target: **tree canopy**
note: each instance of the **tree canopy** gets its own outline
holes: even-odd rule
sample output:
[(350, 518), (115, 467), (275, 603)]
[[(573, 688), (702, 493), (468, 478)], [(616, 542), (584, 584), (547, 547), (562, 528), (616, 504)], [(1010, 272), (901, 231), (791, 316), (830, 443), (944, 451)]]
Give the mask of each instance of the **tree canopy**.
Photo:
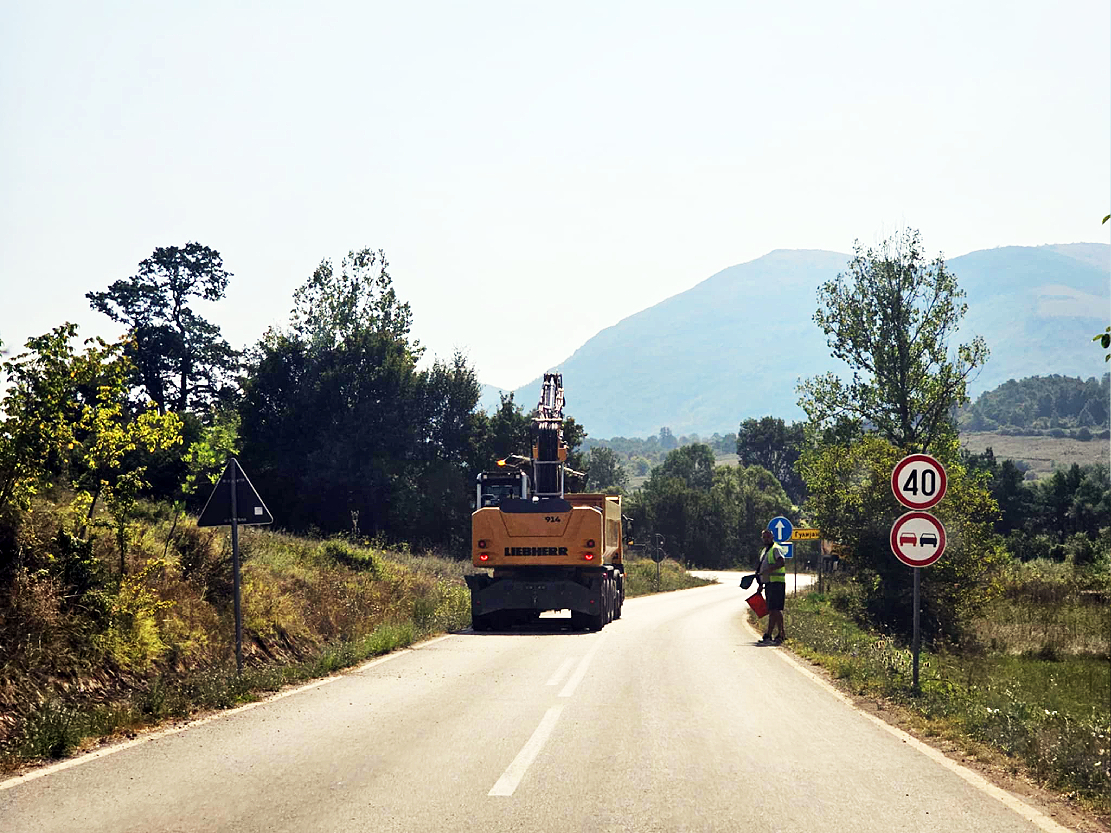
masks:
[(193, 405), (210, 403), (236, 367), (237, 356), (220, 334), (220, 329), (196, 313), (189, 304), (194, 299), (216, 301), (223, 298), (231, 275), (224, 269), (220, 253), (193, 241), (183, 247), (160, 247), (140, 263), (137, 273), (130, 278), (115, 281), (106, 291), (86, 293), (92, 308), (125, 325), (132, 336), (126, 352), (135, 366), (138, 382), (162, 413), (169, 408), (183, 414)]
[(780, 482), (791, 500), (801, 505), (806, 493), (805, 485), (795, 466), (804, 445), (804, 425), (800, 423), (787, 424), (780, 418), (766, 416), (759, 420), (749, 419), (742, 422), (737, 433), (736, 450), (740, 462), (745, 465), (759, 465), (771, 472)]
[(848, 270), (822, 285), (818, 290), (819, 307), (813, 318), (826, 335), (832, 354), (848, 364), (852, 378), (846, 382), (833, 373), (807, 379), (800, 387), (800, 404), (813, 425), (824, 428), (844, 419), (869, 428), (900, 449), (926, 451), (953, 432), (952, 410), (967, 401), (966, 384), (970, 374), (985, 362), (989, 351), (981, 337), (950, 350), (950, 343), (965, 312), (964, 294), (941, 256), (926, 260), (918, 231), (907, 231), (874, 248), (863, 249), (857, 242)]

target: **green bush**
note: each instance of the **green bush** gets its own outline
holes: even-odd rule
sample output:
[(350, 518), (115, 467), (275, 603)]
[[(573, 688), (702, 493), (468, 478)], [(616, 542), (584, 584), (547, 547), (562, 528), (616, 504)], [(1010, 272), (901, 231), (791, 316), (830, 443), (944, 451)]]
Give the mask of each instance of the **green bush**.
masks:
[(353, 570), (366, 573), (372, 578), (380, 578), (382, 574), (382, 566), (381, 559), (374, 550), (356, 547), (341, 539), (331, 539), (321, 544), (321, 554), (332, 563), (338, 564)]

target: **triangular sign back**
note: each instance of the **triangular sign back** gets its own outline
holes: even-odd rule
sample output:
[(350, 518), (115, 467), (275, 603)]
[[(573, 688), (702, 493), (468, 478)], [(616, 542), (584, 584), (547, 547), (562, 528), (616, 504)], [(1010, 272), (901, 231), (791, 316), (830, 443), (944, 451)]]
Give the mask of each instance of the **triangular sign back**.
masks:
[(234, 479), (236, 490), (236, 522), (241, 525), (260, 525), (273, 523), (273, 517), (243, 471), (235, 458), (229, 458), (227, 465), (205, 506), (198, 520), (199, 527), (232, 525), (231, 488)]

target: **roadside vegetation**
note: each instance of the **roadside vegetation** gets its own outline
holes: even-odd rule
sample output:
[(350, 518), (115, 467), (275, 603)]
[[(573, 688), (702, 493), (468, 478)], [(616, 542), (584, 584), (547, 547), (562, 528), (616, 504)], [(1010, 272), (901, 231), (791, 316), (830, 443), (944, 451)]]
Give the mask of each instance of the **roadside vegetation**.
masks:
[(1003, 572), (1000, 595), (969, 623), (970, 636), (960, 645), (939, 641), (921, 654), (920, 690), (914, 691), (911, 676), (912, 654), (903, 640), (868, 622), (865, 597), (856, 581), (837, 578), (825, 593), (813, 592), (788, 603), (788, 647), (828, 670), (833, 678), (856, 694), (882, 698), (902, 713), (904, 724), (920, 734), (961, 742), (978, 760), (1028, 775), (1040, 784), (1078, 798), (1105, 816), (1111, 812), (1111, 607), (1108, 603), (1111, 580), (1106, 562), (1096, 571), (1053, 562), (1032, 562), (1013, 566)]
[(283, 686), (321, 676), (442, 632), (462, 629), (470, 623), (469, 595), (461, 577), (469, 566), (452, 559), (414, 553), (365, 540), (313, 539), (248, 528), (241, 535), (244, 674), (236, 676), (230, 543), (225, 529), (199, 529), (191, 519), (173, 521), (169, 507), (144, 504), (127, 554), (125, 578), (118, 580), (107, 568), (118, 559), (111, 537), (77, 538), (65, 531), (56, 506), (44, 500), (35, 503), (17, 541), (27, 556), (47, 565), (44, 569), (16, 574), (0, 616), (3, 637), (0, 671), (0, 763), (6, 770), (37, 759), (63, 757), (89, 739), (130, 732), (167, 720), (244, 703)]
[(692, 576), (679, 562), (669, 558), (659, 564), (659, 579), (657, 583), (657, 565), (652, 559), (646, 558), (626, 560), (626, 597), (632, 597), (646, 595), (654, 593), (685, 589), (713, 584), (713, 581)]
[[(800, 404), (808, 415), (795, 469), (805, 484), (804, 513), (837, 547), (846, 571), (825, 594), (811, 593), (789, 604), (789, 645), (827, 668), (854, 691), (879, 696), (911, 715), (910, 726), (972, 745), (1067, 795), (1079, 796), (1106, 815), (1111, 777), (1111, 616), (1111, 486), (1106, 465), (1072, 466), (1032, 483), (1012, 460), (961, 451), (954, 412), (968, 403), (964, 383), (989, 354), (982, 340), (953, 345), (965, 308), (963, 294), (942, 258), (925, 259), (916, 232), (906, 232), (872, 250), (858, 247), (847, 271), (821, 287), (815, 320), (826, 334), (832, 353), (845, 361), (851, 373), (810, 378), (800, 386)], [(912, 570), (893, 557), (889, 542), (890, 525), (906, 510), (894, 498), (889, 480), (898, 460), (914, 452), (930, 453), (946, 467), (949, 487), (943, 500), (930, 510), (946, 527), (949, 542), (939, 560), (920, 570), (922, 665), (917, 688), (912, 675)], [(1099, 426), (1107, 414), (1092, 404), (1106, 385), (1053, 379), (1008, 387), (995, 403), (1010, 408), (1008, 421), (1033, 408)]]

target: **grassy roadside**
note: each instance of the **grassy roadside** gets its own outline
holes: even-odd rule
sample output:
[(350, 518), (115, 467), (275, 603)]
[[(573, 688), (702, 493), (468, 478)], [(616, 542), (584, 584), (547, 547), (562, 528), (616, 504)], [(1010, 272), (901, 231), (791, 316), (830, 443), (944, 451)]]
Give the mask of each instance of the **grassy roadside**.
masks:
[(1023, 773), (1042, 785), (1077, 800), (1105, 818), (1111, 813), (1111, 663), (1106, 655), (1083, 653), (1064, 655), (1042, 651), (953, 653), (923, 651), (920, 657), (920, 692), (914, 693), (911, 683), (911, 652), (887, 636), (864, 629), (847, 613), (852, 601), (843, 585), (828, 593), (802, 595), (788, 604), (788, 648), (826, 669), (835, 681), (852, 693), (877, 699), (902, 716), (904, 725), (920, 734), (956, 741), (981, 762), (999, 765), (1013, 774)]
[[(113, 540), (103, 537), (84, 542), (63, 534), (49, 507), (41, 506), (25, 545), (43, 549), (51, 569), (18, 573), (0, 607), (0, 772), (9, 772), (163, 724), (258, 700), (281, 688), (319, 678), (442, 633), (461, 630), (470, 625), (470, 600), (463, 576), (472, 571), (471, 563), (362, 541), (308, 539), (257, 528), (241, 530), (244, 669), (238, 676), (234, 664), (232, 585), (229, 542), (226, 530), (197, 528), (191, 519), (174, 524), (162, 508), (151, 506), (127, 553), (127, 575), (120, 580)], [(671, 559), (661, 564), (661, 585), (656, 587), (656, 563), (646, 560), (627, 563), (629, 597), (704, 585)]]
[(668, 558), (659, 564), (660, 581), (657, 587), (657, 565), (652, 559), (644, 559), (626, 560), (626, 598), (702, 586), (715, 583), (713, 581), (696, 577), (688, 573), (679, 562)]
[(102, 738), (127, 736), (163, 722), (248, 703), (284, 686), (318, 678), (443, 632), (462, 629), (470, 623), (469, 595), (462, 578), (470, 564), (362, 542), (305, 539), (260, 529), (245, 529), (241, 535), (244, 672), (235, 674), (230, 547), (226, 530), (198, 529), (192, 521), (176, 524), (152, 506), (127, 551), (127, 576), (119, 578), (114, 541), (103, 536), (86, 541), (65, 534), (50, 507), (39, 505), (37, 514), (20, 528), (24, 547), (39, 549), (47, 569), (17, 571), (0, 602), (0, 771), (12, 771), (44, 760), (63, 757)]

